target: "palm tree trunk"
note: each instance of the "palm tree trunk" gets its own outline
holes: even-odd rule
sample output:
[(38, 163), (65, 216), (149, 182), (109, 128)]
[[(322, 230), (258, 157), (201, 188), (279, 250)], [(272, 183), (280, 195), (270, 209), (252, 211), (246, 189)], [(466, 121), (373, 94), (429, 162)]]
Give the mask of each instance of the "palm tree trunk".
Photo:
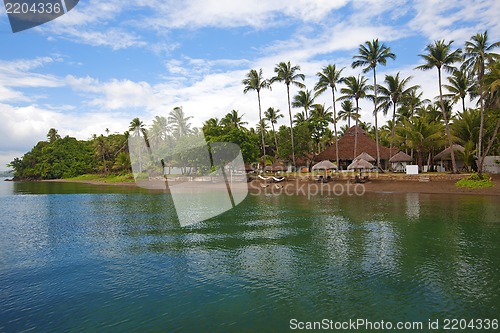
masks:
[(358, 124), (359, 114), (358, 99), (356, 99), (356, 120), (355, 137), (354, 151), (353, 160), (357, 156), (357, 152), (358, 136)]
[(332, 86), (332, 100), (333, 104), (334, 120), (334, 134), (335, 138), (336, 154), (336, 164), (338, 168), (339, 166), (339, 158), (338, 145), (337, 126), (337, 117), (336, 113), (335, 96), (334, 88)]
[(484, 63), (482, 63), (480, 75), (479, 80), (479, 91), (480, 97), (479, 95), (480, 103), (480, 126), (479, 130), (478, 149), (478, 155), (479, 159), (478, 172), (479, 177), (482, 178), (482, 171), (483, 167), (484, 157), (482, 153), (482, 144), (484, 132), (484, 111), (483, 88), (484, 67)]
[(274, 126), (274, 122), (271, 120), (272, 127), (273, 133), (276, 149), (276, 155), (279, 156), (279, 150), (278, 146), (277, 139)]
[(378, 125), (378, 121), (377, 112), (378, 114), (377, 105), (377, 89), (376, 74), (376, 70), (374, 66), (373, 70), (374, 80), (374, 106), (375, 126), (376, 145), (377, 161), (377, 166), (379, 170), (381, 170), (380, 157), (379, 142)]
[(393, 155), (392, 152), (394, 136), (395, 132), (395, 119), (396, 107), (396, 103), (393, 103), (393, 108), (392, 123), (391, 132), (390, 149), (390, 159)]
[(289, 85), (287, 85), (287, 89), (288, 105), (289, 110), (290, 128), (291, 135), (292, 155), (292, 164), (294, 168), (294, 172), (296, 168), (295, 155), (294, 149), (295, 151), (294, 143), (293, 126), (291, 110), (290, 95), (289, 89)]
[(441, 77), (441, 70), (438, 66), (438, 76), (439, 86), (440, 102), (443, 115), (443, 118), (445, 122), (445, 127), (448, 140), (450, 147), (451, 156), (452, 164), (452, 171), (454, 174), (457, 173), (457, 169), (454, 152), (453, 147), (453, 142), (449, 126), (448, 119), (445, 109), (443, 99)]
[(262, 128), (261, 129), (261, 136), (263, 152), (264, 160), (264, 171), (265, 169), (267, 160), (266, 156), (265, 143), (264, 134), (264, 130), (262, 121), (261, 102), (260, 97), (260, 93), (258, 89), (257, 91), (259, 108), (259, 120)]

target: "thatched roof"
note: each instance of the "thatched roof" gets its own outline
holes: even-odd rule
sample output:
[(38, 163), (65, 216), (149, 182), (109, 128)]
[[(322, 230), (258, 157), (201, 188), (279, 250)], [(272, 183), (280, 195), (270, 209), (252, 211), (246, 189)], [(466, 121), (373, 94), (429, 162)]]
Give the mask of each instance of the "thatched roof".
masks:
[(274, 163), (274, 164), (266, 166), (265, 169), (265, 171), (271, 172), (286, 171), (286, 167), (283, 165), (278, 163)]
[(347, 168), (348, 170), (359, 169), (373, 169), (374, 167), (372, 164), (363, 159), (355, 159)]
[[(358, 132), (357, 154), (364, 152), (372, 156), (377, 156), (376, 142), (360, 127), (353, 126), (338, 140), (339, 152), (339, 159), (344, 160), (355, 160), (354, 151), (355, 133)], [(336, 145), (333, 144), (328, 147), (316, 157), (316, 160), (336, 160)], [(380, 156), (381, 160), (389, 160), (390, 156), (390, 149), (379, 144)], [(393, 152), (397, 152), (400, 150), (393, 147)]]
[(315, 170), (322, 170), (337, 169), (337, 166), (333, 163), (328, 160), (324, 160), (314, 165), (312, 168), (313, 172)]
[[(451, 160), (451, 151), (450, 147), (448, 147), (436, 155), (434, 158), (435, 161), (444, 160), (442, 161)], [(453, 144), (452, 146), (455, 153), (455, 157), (457, 158), (456, 152), (464, 152), (465, 150), (466, 149), (462, 146), (457, 144)]]
[(389, 161), (392, 163), (407, 162), (412, 162), (413, 160), (413, 158), (409, 155), (405, 153), (402, 151), (398, 152), (398, 153), (391, 157)]
[(369, 162), (375, 162), (376, 160), (376, 159), (367, 153), (365, 152), (363, 152), (354, 159), (362, 159)]

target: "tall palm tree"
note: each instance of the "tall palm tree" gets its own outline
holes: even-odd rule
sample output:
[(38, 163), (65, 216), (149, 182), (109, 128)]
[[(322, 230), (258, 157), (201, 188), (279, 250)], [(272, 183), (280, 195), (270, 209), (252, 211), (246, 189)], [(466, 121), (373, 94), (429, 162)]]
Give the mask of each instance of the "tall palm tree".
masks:
[(351, 127), (350, 122), (351, 119), (355, 120), (358, 119), (359, 121), (359, 117), (356, 116), (356, 110), (351, 100), (343, 100), (341, 104), (341, 108), (338, 113), (338, 119), (341, 120), (347, 121), (347, 125), (349, 129)]
[[(453, 143), (452, 135), (450, 131), (449, 120), (447, 116), (443, 99), (441, 69), (451, 73), (456, 69), (451, 65), (461, 60), (461, 49), (452, 50), (451, 45), (453, 41), (447, 43), (443, 40), (433, 42), (435, 43), (427, 45), (425, 54), (419, 54), (425, 61), (424, 65), (417, 66), (416, 69), (425, 70), (429, 70), (436, 67), (438, 72), (439, 98), (445, 124), (445, 128), (448, 139), (449, 146), (452, 147)], [(452, 169), (453, 173), (457, 173), (457, 168), (453, 149), (450, 149), (451, 151)]]
[(363, 74), (373, 70), (374, 103), (375, 130), (377, 158), (377, 167), (381, 170), (380, 159), (377, 113), (378, 111), (376, 68), (378, 64), (385, 66), (387, 62), (387, 59), (391, 59), (395, 60), (396, 56), (395, 54), (391, 52), (390, 48), (385, 46), (385, 44), (379, 44), (378, 38), (372, 41), (367, 41), (359, 46), (359, 54), (354, 56), (353, 59), (357, 59), (352, 64), (353, 69), (364, 65)]
[(296, 168), (295, 152), (295, 148), (293, 132), (293, 126), (291, 109), (290, 94), (290, 84), (294, 85), (302, 89), (306, 86), (298, 80), (304, 81), (305, 75), (297, 72), (301, 70), (299, 65), (292, 66), (289, 60), (287, 63), (281, 62), (275, 66), (274, 71), (276, 75), (272, 78), (270, 82), (273, 83), (277, 81), (285, 83), (287, 90), (288, 104), (290, 125), (290, 129), (292, 150), (292, 158), (294, 169)]
[[(262, 114), (260, 94), (261, 89), (270, 89), (270, 82), (263, 78), (263, 72), (261, 68), (258, 72), (253, 68), (247, 75), (247, 76), (242, 82), (244, 85), (244, 94), (251, 90), (255, 90), (257, 92), (259, 111), (259, 123), (262, 123)], [(264, 159), (264, 163), (267, 159), (266, 158), (265, 144), (264, 131), (261, 131), (261, 137)]]
[[(152, 153), (150, 147), (149, 140), (146, 128), (144, 123), (137, 117), (130, 122), (129, 129), (130, 132), (134, 133), (134, 136), (139, 137), (142, 135), (146, 144), (146, 146), (151, 157)], [(141, 149), (138, 150), (139, 154), (139, 174), (142, 173), (142, 166)]]
[(317, 73), (319, 80), (315, 86), (316, 94), (318, 95), (322, 93), (329, 87), (331, 88), (332, 96), (333, 115), (334, 133), (336, 149), (336, 161), (338, 167), (339, 165), (338, 147), (337, 126), (337, 118), (335, 93), (337, 86), (337, 84), (341, 83), (344, 79), (341, 75), (344, 68), (337, 70), (336, 65), (330, 64), (322, 68), (322, 71)]
[(484, 90), (484, 81), (485, 69), (488, 63), (499, 59), (500, 55), (490, 52), (495, 48), (500, 46), (500, 42), (496, 42), (492, 44), (489, 44), (487, 30), (481, 34), (479, 33), (471, 37), (471, 40), (465, 42), (465, 48), (463, 56), (464, 62), (463, 66), (468, 69), (473, 75), (477, 76), (479, 95), (479, 99), (481, 116), (479, 133), (478, 150), (479, 159), (478, 172), (480, 176), (482, 176), (483, 160), (482, 156), (483, 154), (483, 149), (482, 144), (484, 133), (484, 98), (483, 94)]
[(464, 69), (460, 70), (456, 69), (458, 70), (453, 71), (452, 75), (447, 78), (449, 84), (443, 85), (450, 93), (443, 96), (449, 98), (455, 103), (459, 101), (457, 100), (461, 100), (462, 106), (462, 112), (465, 112), (466, 109), (465, 104), (465, 97), (469, 94), (474, 93), (474, 86), (473, 82), (468, 74)]
[(188, 135), (192, 133), (191, 125), (189, 121), (193, 116), (186, 117), (183, 111), (182, 107), (175, 107), (169, 114), (168, 121), (172, 126), (172, 131), (175, 138), (178, 138), (182, 136)]
[(285, 117), (281, 114), (279, 109), (276, 109), (272, 107), (269, 107), (265, 112), (265, 117), (271, 124), (274, 138), (275, 142), (276, 150), (277, 155), (279, 156), (279, 154), (277, 138), (274, 125), (278, 122), (278, 119)]
[(309, 113), (308, 112), (312, 107), (314, 103), (315, 98), (312, 94), (312, 90), (300, 90), (294, 97), (292, 104), (292, 107), (297, 108), (303, 108), (304, 110), (306, 119), (310, 118), (309, 117)]
[(388, 75), (385, 76), (385, 80), (386, 86), (379, 86), (380, 92), (382, 96), (381, 99), (382, 102), (381, 105), (384, 115), (386, 115), (391, 105), (393, 110), (392, 114), (390, 146), (390, 157), (392, 157), (392, 150), (393, 144), (396, 113), (397, 106), (404, 100), (405, 96), (408, 96), (412, 90), (416, 90), (420, 87), (416, 85), (408, 87), (407, 86), (412, 77), (410, 76), (401, 80), (399, 71), (396, 76)]
[[(341, 89), (341, 93), (343, 94), (339, 99), (354, 99), (356, 103), (356, 115), (355, 118), (357, 128), (360, 119), (359, 112), (359, 99), (367, 98), (367, 91), (371, 88), (366, 83), (368, 79), (363, 76), (358, 75), (358, 77), (351, 76), (344, 79), (344, 82), (346, 86)], [(355, 134), (354, 153), (353, 157), (354, 159), (357, 155), (358, 132), (356, 127)]]

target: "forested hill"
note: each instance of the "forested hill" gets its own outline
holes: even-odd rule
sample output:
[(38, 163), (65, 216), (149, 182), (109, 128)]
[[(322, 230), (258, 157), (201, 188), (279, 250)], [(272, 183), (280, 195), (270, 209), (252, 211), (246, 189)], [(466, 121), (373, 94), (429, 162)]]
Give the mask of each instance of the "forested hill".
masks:
[(75, 138), (67, 136), (62, 138), (57, 134), (57, 130), (51, 129), (47, 136), (48, 140), (39, 142), (28, 152), (20, 158), (15, 158), (9, 165), (14, 171), (14, 180), (31, 180), (54, 179), (74, 177), (88, 173), (106, 173), (109, 171), (113, 171), (117, 173), (124, 172), (128, 172), (130, 165), (127, 150), (127, 138), (125, 134), (113, 134), (106, 136), (95, 136), (90, 140), (78, 140)]

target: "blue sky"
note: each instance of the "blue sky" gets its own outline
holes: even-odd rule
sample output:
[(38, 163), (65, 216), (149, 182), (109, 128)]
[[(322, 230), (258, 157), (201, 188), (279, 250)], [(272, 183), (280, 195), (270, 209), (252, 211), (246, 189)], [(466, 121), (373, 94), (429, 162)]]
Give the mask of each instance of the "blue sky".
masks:
[[(258, 114), (256, 97), (252, 92), (244, 96), (241, 81), (249, 70), (262, 68), (266, 77), (272, 77), (274, 65), (281, 61), (289, 61), (300, 66), (310, 90), (316, 82), (315, 73), (330, 62), (344, 68), (345, 75), (357, 75), (361, 70), (349, 67), (360, 44), (377, 37), (397, 54), (397, 59), (378, 69), (378, 81), (382, 82), (385, 74), (413, 75), (412, 83), (421, 85), (425, 97), (432, 98), (438, 94), (434, 71), (418, 72), (412, 69), (421, 62), (418, 54), (423, 52), (426, 45), (437, 39), (455, 40), (454, 46), (459, 47), (474, 34), (488, 30), (492, 42), (500, 40), (500, 2), (496, 0), (468, 1), (338, 0), (237, 1), (231, 0), (134, 0), (82, 0), (75, 8), (64, 16), (36, 28), (13, 34), (3, 7), (0, 11), (0, 34), (2, 42), (0, 56), (0, 171), (13, 157), (20, 156), (45, 137), (51, 127), (57, 128), (60, 134), (87, 140), (93, 133), (102, 134), (107, 127), (113, 132), (124, 132), (132, 118), (139, 117), (148, 124), (155, 115), (165, 115), (176, 106), (182, 106), (186, 114), (194, 117), (193, 124), (198, 126), (209, 117), (219, 117), (236, 108), (253, 127), (257, 122)], [(287, 112), (285, 85), (276, 83), (271, 91), (263, 91), (262, 98), (263, 108), (272, 106)], [(362, 106), (362, 120), (373, 123), (372, 108), (367, 101)], [(326, 94), (317, 100), (330, 106), (331, 96)]]

